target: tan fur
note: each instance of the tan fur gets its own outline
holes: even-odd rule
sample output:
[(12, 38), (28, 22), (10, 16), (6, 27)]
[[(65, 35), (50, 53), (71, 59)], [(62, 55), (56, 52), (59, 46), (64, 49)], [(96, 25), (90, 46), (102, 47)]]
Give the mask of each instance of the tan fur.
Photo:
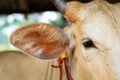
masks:
[[(70, 60), (71, 72), (74, 79), (75, 80), (119, 80), (116, 76), (115, 72), (112, 70), (111, 69), (106, 62), (106, 58), (107, 58), (109, 53), (102, 53), (102, 55), (96, 55), (91, 53), (91, 55), (87, 54), (85, 55), (89, 57), (86, 57), (84, 56), (81, 50), (82, 46), (81, 40), (81, 36), (84, 34), (82, 30), (81, 30), (83, 26), (87, 21), (88, 20), (97, 13), (99, 13), (99, 12), (103, 15), (107, 16), (106, 19), (107, 20), (111, 22), (109, 23), (114, 23), (110, 26), (108, 25), (109, 29), (110, 28), (113, 30), (112, 28), (119, 30), (115, 32), (119, 32), (120, 26), (119, 27), (120, 19), (119, 21), (120, 16), (119, 11), (118, 12), (117, 7), (113, 6), (113, 5), (103, 1), (97, 0), (90, 3), (80, 5), (80, 4), (81, 3), (72, 2), (67, 4), (74, 4), (74, 6), (69, 6), (68, 7), (70, 10), (72, 14), (69, 13), (69, 10), (67, 16), (67, 11), (65, 16), (68, 20), (69, 21), (73, 23), (67, 28), (71, 29), (71, 30), (75, 36), (75, 42), (76, 42), (75, 46), (74, 55), (70, 55)], [(104, 28), (103, 29), (107, 26), (104, 26), (104, 23), (100, 23), (99, 22), (97, 23), (102, 25), (100, 26)], [(95, 18), (100, 17), (98, 16), (93, 18), (94, 20), (98, 20)], [(98, 27), (98, 25), (94, 25), (92, 26)], [(69, 17), (70, 14), (70, 16), (72, 15), (72, 18)], [(76, 6), (78, 7), (74, 9), (75, 6), (76, 7)], [(69, 50), (68, 54), (70, 52)], [(98, 38), (99, 40), (99, 35)], [(78, 3), (79, 5), (77, 5)], [(72, 8), (70, 7), (74, 7)], [(74, 11), (75, 9), (75, 13)], [(89, 27), (91, 27), (90, 25)], [(71, 58), (72, 56), (72, 60)], [(81, 14), (82, 13), (84, 14)], [(73, 15), (74, 14), (76, 15)], [(107, 25), (107, 22), (106, 23)]]
[[(65, 15), (64, 15), (68, 22), (72, 22), (72, 23), (78, 20), (77, 14), (78, 15), (79, 14), (78, 10), (79, 11), (83, 4), (80, 3), (76, 1), (72, 1), (74, 2), (68, 2), (67, 5), (67, 9)], [(74, 6), (73, 7), (73, 5), (74, 5)]]
[[(116, 5), (110, 4), (105, 1), (101, 0), (95, 0), (93, 1), (85, 4), (76, 2), (68, 2), (67, 5), (67, 10), (64, 16), (71, 24), (65, 30), (65, 31), (70, 30), (72, 34), (74, 37), (75, 45), (74, 49), (68, 48), (67, 52), (68, 56), (68, 62), (73, 79), (74, 80), (120, 80), (119, 76), (117, 76), (118, 72), (114, 70), (118, 69), (119, 71), (119, 65), (117, 69), (116, 67), (119, 63), (114, 63), (114, 59), (116, 59), (116, 55), (118, 56), (117, 59), (120, 60), (119, 57), (119, 46), (119, 41), (120, 27), (119, 29), (120, 21), (120, 15), (118, 5)], [(11, 51), (7, 51), (9, 52), (1, 52), (0, 55), (0, 80), (59, 80), (58, 77), (59, 77), (58, 70), (51, 68), (51, 64), (56, 64), (56, 61), (44, 61), (19, 52)], [(83, 51), (83, 48), (81, 39), (84, 34), (91, 35), (92, 35), (94, 43), (98, 45), (98, 46), (97, 50), (96, 48), (89, 51), (87, 48), (86, 52), (86, 55)], [(46, 34), (47, 30), (49, 34), (52, 34), (45, 39), (45, 41), (50, 40), (50, 42), (55, 41), (60, 39), (62, 33), (58, 31), (58, 32), (55, 34), (60, 33), (60, 34), (56, 35), (52, 32), (56, 32), (55, 28), (52, 28), (52, 30), (50, 26), (48, 30), (47, 27), (43, 25), (41, 25), (41, 30), (45, 31)], [(38, 38), (37, 33), (27, 33), (27, 38), (35, 37), (31, 39), (37, 40), (42, 40), (43, 42), (44, 37)], [(20, 30), (13, 34), (17, 35), (13, 38), (12, 42), (13, 41), (18, 39), (16, 38), (23, 39), (24, 35), (24, 34), (19, 35), (19, 34), (16, 33)], [(39, 26), (39, 24), (35, 24), (29, 27), (33, 30), (32, 26)], [(68, 38), (62, 37), (66, 39), (65, 40), (63, 39), (59, 42), (62, 44), (61, 42), (66, 40)], [(106, 42), (102, 45), (102, 44), (97, 44), (98, 41), (99, 43)], [(47, 52), (51, 51), (52, 46), (48, 46), (51, 47)], [(67, 80), (64, 74), (63, 80)], [(21, 28), (23, 32), (25, 28)], [(37, 32), (39, 32), (38, 28), (36, 28)], [(84, 29), (88, 29), (86, 33)], [(100, 30), (101, 32), (102, 33), (98, 34)], [(95, 33), (96, 35), (97, 33), (97, 39), (96, 37)], [(22, 36), (22, 38), (18, 38), (21, 36)], [(92, 23), (94, 24), (92, 26), (91, 22)], [(114, 69), (114, 66), (115, 66), (116, 69)], [(110, 36), (114, 36), (114, 38), (112, 37)], [(33, 47), (36, 46), (35, 44)], [(93, 29), (93, 30), (90, 29), (94, 28)], [(101, 47), (101, 45), (102, 46), (102, 50)], [(62, 73), (65, 74), (65, 72)], [(87, 25), (90, 24), (89, 26)], [(51, 25), (46, 25), (49, 26)], [(100, 50), (99, 48), (100, 45)]]
[(69, 27), (75, 27), (73, 28), (75, 29), (71, 28), (72, 29), (76, 39), (75, 38), (76, 45), (75, 43), (76, 47), (74, 51), (74, 55), (69, 54), (69, 53), (67, 54), (72, 56), (68, 56), (73, 58), (71, 59), (70, 60), (71, 72), (72, 76), (74, 79), (75, 80), (115, 80), (114, 76), (113, 75), (113, 74), (107, 66), (106, 68), (106, 64), (104, 62), (104, 58), (100, 58), (102, 57), (98, 55), (93, 61), (89, 61), (84, 58), (82, 54), (82, 52), (80, 52), (81, 48), (82, 47), (78, 44), (82, 44), (80, 42), (80, 37), (76, 37), (79, 35), (81, 35), (77, 26), (81, 25), (80, 24), (79, 22), (79, 25), (76, 25), (78, 23), (73, 24)]
[[(54, 65), (58, 65), (57, 64), (56, 60), (48, 61), (38, 59), (31, 56), (29, 56), (23, 53), (16, 51), (7, 51), (3, 52), (0, 52), (0, 80), (59, 80), (59, 69), (53, 68), (50, 66), (54, 64)], [(63, 80), (66, 80), (65, 72), (63, 70)]]

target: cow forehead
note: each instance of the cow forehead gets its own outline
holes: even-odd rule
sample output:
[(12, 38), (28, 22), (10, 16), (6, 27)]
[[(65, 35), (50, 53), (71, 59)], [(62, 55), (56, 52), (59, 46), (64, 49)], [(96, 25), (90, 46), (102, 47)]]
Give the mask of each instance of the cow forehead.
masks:
[(102, 3), (104, 4), (99, 3), (91, 2), (93, 3), (89, 3), (87, 6), (87, 4), (82, 7), (81, 8), (79, 12), (79, 15), (78, 16), (82, 22), (82, 24), (81, 29), (83, 34), (86, 34), (90, 36), (88, 37), (91, 37), (98, 42), (103, 42), (103, 44), (108, 43), (109, 48), (113, 43), (116, 38), (120, 38), (120, 15), (119, 11), (120, 11), (117, 7), (112, 4), (110, 4), (106, 2)]
[(105, 35), (106, 34), (107, 36), (108, 32), (110, 34), (115, 34), (113, 35), (118, 34), (119, 36), (120, 32), (120, 25), (119, 27), (120, 23), (120, 20), (116, 18), (118, 17), (120, 18), (119, 14), (117, 17), (115, 16), (111, 16), (106, 14), (100, 13), (95, 13), (95, 14), (89, 17), (88, 17), (83, 21), (82, 26), (81, 28), (85, 30), (87, 32), (94, 33), (95, 32), (100, 33)]
[(118, 5), (117, 7), (117, 3), (116, 5), (108, 3), (109, 2), (104, 1), (100, 2), (92, 1), (92, 2), (82, 5), (82, 8), (81, 6), (78, 12), (79, 17), (82, 21), (83, 20), (97, 13), (103, 13), (104, 15), (108, 15), (112, 17), (113, 16), (114, 17), (119, 15), (120, 17), (120, 12), (119, 14), (120, 10)]
[(90, 3), (89, 3), (85, 5), (82, 7), (81, 8), (79, 11), (79, 15), (78, 16), (81, 21), (79, 22), (82, 22), (82, 27), (85, 26), (92, 26), (89, 28), (93, 27), (97, 29), (99, 29), (103, 31), (103, 30), (107, 30), (107, 31), (111, 32), (111, 29), (114, 33), (113, 29), (114, 30), (116, 29), (118, 33), (116, 34), (120, 34), (120, 9), (117, 9), (119, 8), (115, 6), (115, 5), (107, 3), (108, 2), (103, 2), (103, 4), (99, 3), (92, 2)]
[(94, 18), (85, 21), (81, 27), (81, 31), (83, 35), (83, 36), (87, 36), (88, 37), (96, 42), (97, 42), (104, 45), (105, 43), (105, 46), (110, 48), (113, 44), (114, 40), (115, 39), (120, 36), (117, 35), (120, 35), (120, 34), (117, 33), (119, 32), (116, 26), (112, 24), (112, 22), (108, 20), (110, 19), (104, 19), (104, 17), (102, 17), (100, 18), (92, 19)]

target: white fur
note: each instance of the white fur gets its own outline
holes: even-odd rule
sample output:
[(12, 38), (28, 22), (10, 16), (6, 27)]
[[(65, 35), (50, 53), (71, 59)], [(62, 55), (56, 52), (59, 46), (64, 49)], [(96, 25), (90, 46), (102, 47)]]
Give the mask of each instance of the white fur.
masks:
[(35, 42), (31, 41), (33, 42), (29, 42), (24, 45), (23, 44), (23, 49), (30, 49), (31, 48), (34, 43), (35, 45)]
[(70, 30), (66, 30), (65, 33), (67, 36), (69, 40), (69, 48), (72, 49), (75, 45), (75, 43), (72, 31), (69, 29)]
[(99, 61), (104, 61), (103, 64), (108, 65), (107, 68), (111, 70), (108, 71), (112, 71), (114, 75), (115, 80), (120, 80), (120, 48), (120, 18), (119, 20), (120, 16), (119, 12), (114, 8), (116, 7), (108, 8), (111, 10), (100, 12), (99, 10), (95, 9), (92, 10), (92, 7), (95, 7), (96, 5), (89, 5), (89, 9), (85, 7), (81, 9), (79, 17), (83, 20), (84, 20), (83, 25), (81, 27), (82, 35), (83, 33), (82, 38), (87, 37), (91, 39), (94, 43), (97, 48), (84, 49), (86, 48), (82, 47), (82, 53), (86, 60), (90, 62), (90, 64), (97, 63), (101, 62)]
[(42, 48), (38, 50), (34, 53), (34, 56), (39, 57), (42, 53), (43, 55), (43, 50), (45, 49)]

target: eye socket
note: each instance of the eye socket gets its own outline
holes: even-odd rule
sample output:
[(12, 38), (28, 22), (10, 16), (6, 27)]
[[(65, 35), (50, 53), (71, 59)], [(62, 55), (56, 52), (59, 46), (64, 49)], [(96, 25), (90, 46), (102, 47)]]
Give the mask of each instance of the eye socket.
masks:
[(96, 48), (96, 47), (91, 39), (86, 38), (86, 39), (83, 40), (83, 46), (86, 48)]

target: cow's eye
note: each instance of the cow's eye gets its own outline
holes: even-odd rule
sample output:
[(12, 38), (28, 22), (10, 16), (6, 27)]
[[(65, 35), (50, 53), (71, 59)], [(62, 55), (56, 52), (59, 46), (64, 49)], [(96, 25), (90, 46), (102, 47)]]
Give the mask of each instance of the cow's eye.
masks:
[(83, 43), (82, 43), (85, 48), (95, 48), (96, 47), (91, 39), (86, 38), (86, 39), (83, 40)]

